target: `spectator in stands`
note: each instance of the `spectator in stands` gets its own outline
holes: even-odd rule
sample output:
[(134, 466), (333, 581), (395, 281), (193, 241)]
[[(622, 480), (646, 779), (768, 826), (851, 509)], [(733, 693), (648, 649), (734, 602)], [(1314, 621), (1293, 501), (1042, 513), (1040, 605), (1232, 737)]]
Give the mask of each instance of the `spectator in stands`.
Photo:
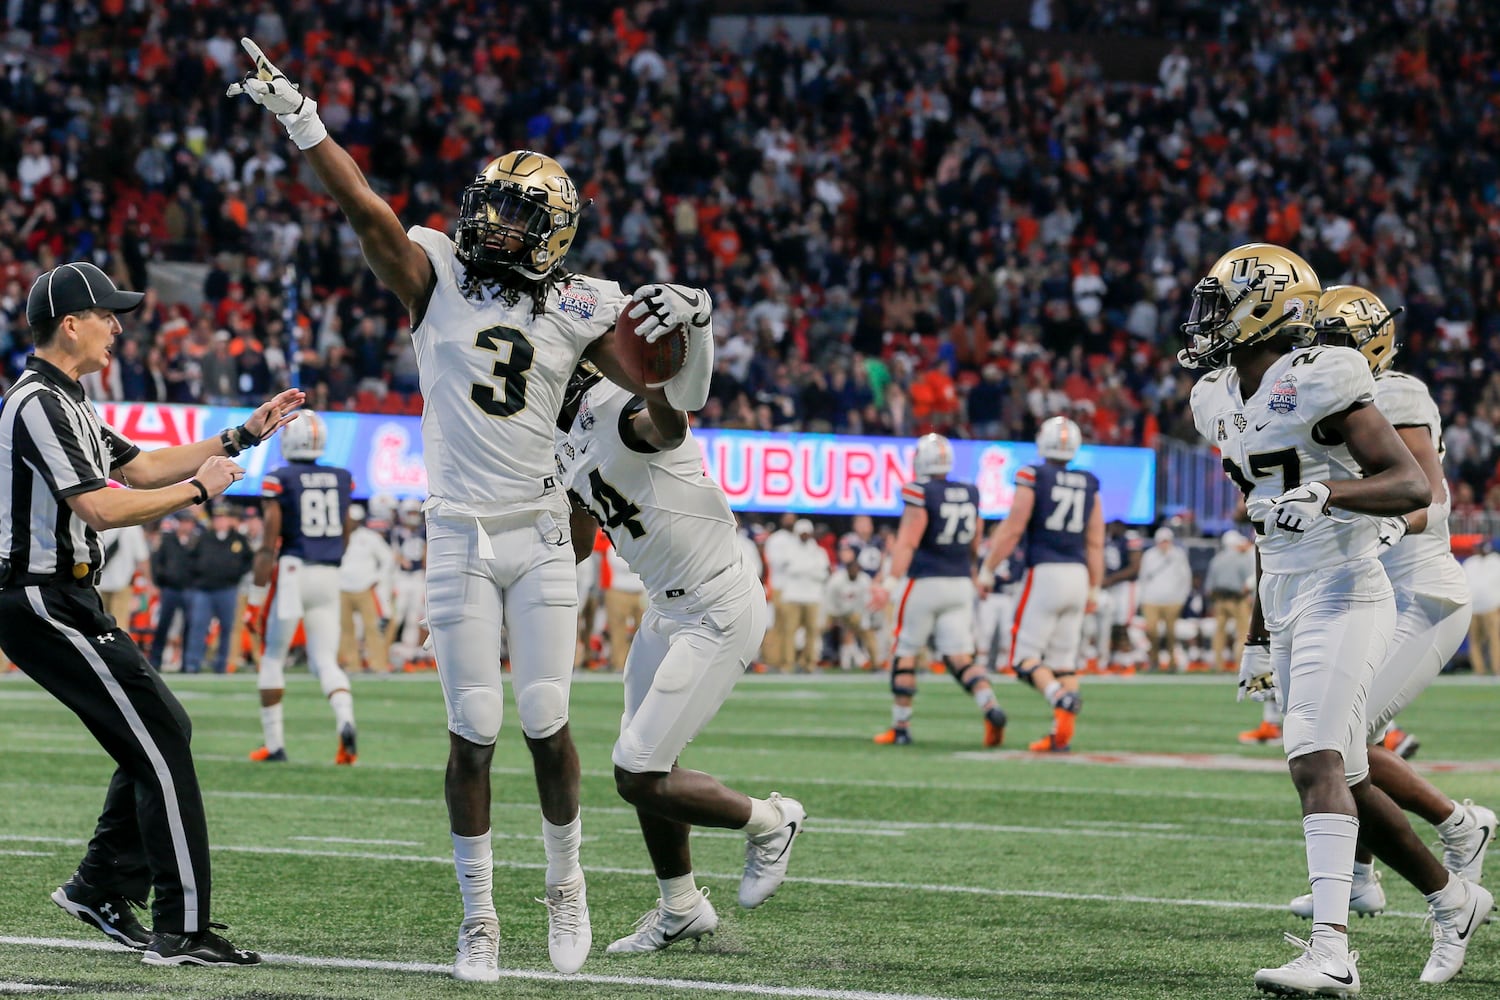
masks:
[(191, 608), (183, 656), (183, 672), (197, 673), (209, 664), (208, 637), (211, 625), (218, 622), (216, 648), (211, 665), (214, 673), (226, 673), (236, 621), (237, 598), (242, 580), (251, 569), (254, 553), (238, 527), (234, 509), (227, 501), (219, 500), (212, 507), (210, 528), (198, 536), (190, 555), (190, 596)]
[[(829, 556), (814, 537), (814, 524), (806, 518), (798, 518), (793, 525), (794, 542), (787, 546), (781, 573), (776, 578), (779, 603), (778, 616), (774, 626), (779, 635), (777, 645), (783, 658), (780, 662), (772, 661), (772, 665), (783, 671), (790, 665), (798, 673), (811, 673), (819, 655), (821, 635), (820, 627), (824, 585), (830, 574)], [(799, 631), (803, 639), (801, 646), (796, 645)]]

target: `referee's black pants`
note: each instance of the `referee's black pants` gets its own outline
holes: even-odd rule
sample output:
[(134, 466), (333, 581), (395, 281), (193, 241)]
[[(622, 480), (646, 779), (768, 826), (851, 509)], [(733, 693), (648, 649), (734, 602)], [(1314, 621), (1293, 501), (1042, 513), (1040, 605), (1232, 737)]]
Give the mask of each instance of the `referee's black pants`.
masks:
[(190, 748), (191, 725), (187, 714), (132, 639), (107, 614), (93, 586), (56, 582), (0, 590), (0, 646), (19, 668), (80, 717), (118, 766), (109, 786), (103, 811), (78, 872), (92, 886), (142, 901), (153, 888), (153, 929), (160, 933), (191, 933), (207, 928), (210, 910), (210, 863), (206, 821)]

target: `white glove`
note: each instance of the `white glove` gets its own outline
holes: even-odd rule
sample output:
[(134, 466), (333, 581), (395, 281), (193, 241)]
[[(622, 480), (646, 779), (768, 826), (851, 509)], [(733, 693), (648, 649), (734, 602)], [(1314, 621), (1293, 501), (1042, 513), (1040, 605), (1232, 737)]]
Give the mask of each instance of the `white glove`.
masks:
[[(1331, 492), (1328, 486), (1321, 482), (1312, 482), (1286, 492), (1270, 501), (1259, 502), (1251, 506), (1263, 512), (1269, 504), (1269, 511), (1262, 515), (1268, 535), (1274, 529), (1290, 534), (1298, 535), (1304, 533), (1320, 518), (1327, 514)], [(1249, 511), (1251, 518), (1257, 517), (1255, 511)]]
[(1382, 517), (1379, 522), (1379, 546), (1382, 551), (1393, 547), (1401, 541), (1410, 531), (1410, 525), (1405, 517), (1399, 516), (1395, 517)]
[(654, 283), (640, 286), (633, 294), (626, 314), (631, 318), (641, 320), (635, 332), (649, 343), (653, 343), (678, 326), (705, 327), (711, 321), (712, 301), (707, 290), (669, 283)]
[(1271, 671), (1270, 653), (1269, 644), (1253, 644), (1247, 643), (1244, 648), (1239, 671), (1237, 702), (1242, 701), (1248, 696), (1254, 701), (1263, 702), (1277, 698), (1274, 676)]
[(247, 95), (256, 103), (275, 113), (298, 148), (304, 150), (316, 145), (327, 137), (327, 130), (317, 113), (317, 102), (301, 94), (297, 86), (291, 83), (283, 73), (268, 60), (258, 46), (249, 37), (242, 37), (241, 45), (257, 66), (254, 74), (247, 73), (242, 81), (228, 85), (226, 96)]

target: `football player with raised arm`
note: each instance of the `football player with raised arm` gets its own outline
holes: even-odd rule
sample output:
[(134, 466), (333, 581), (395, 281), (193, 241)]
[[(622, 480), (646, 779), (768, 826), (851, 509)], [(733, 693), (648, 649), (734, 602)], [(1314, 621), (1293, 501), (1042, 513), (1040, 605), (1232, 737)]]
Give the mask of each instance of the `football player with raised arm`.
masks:
[(1283, 744), (1301, 804), (1313, 911), (1311, 940), (1288, 937), (1301, 951), (1291, 962), (1255, 973), (1260, 990), (1287, 996), (1355, 996), (1360, 990), (1359, 973), (1348, 947), (1347, 926), (1356, 841), (1362, 841), (1426, 893), (1473, 894), (1466, 881), (1452, 880), (1416, 837), (1400, 808), (1370, 782), (1366, 737), (1368, 703), (1375, 672), (1388, 654), (1397, 615), (1392, 589), (1379, 559), (1381, 518), (1414, 513), (1432, 502), (1432, 489), (1420, 465), (1375, 404), (1375, 384), (1364, 357), (1345, 347), (1311, 347), (1322, 289), (1311, 266), (1290, 250), (1267, 244), (1247, 244), (1225, 254), (1195, 286), (1179, 362), (1191, 369), (1214, 369), (1193, 387), (1191, 403), (1196, 428), (1222, 454), (1225, 471), (1241, 488), (1257, 532), (1259, 582), (1240, 679), (1242, 690), (1263, 686), (1271, 674), (1284, 704)]
[[(303, 410), (283, 429), (281, 451), (288, 464), (264, 476), (262, 509), (265, 528), (255, 561), (246, 617), (254, 629), (265, 616), (265, 644), (259, 663), (258, 682), (264, 743), (249, 755), (254, 762), (286, 762), (283, 711), (285, 661), (299, 622), (304, 624), (309, 670), (318, 680), (334, 714), (338, 745), (335, 764), (352, 765), (358, 752), (350, 681), (337, 659), (340, 634), (338, 570), (355, 523), (349, 518), (353, 481), (348, 469), (319, 464), (328, 437), (325, 422), (312, 410)], [(274, 597), (266, 608), (273, 570), (275, 574)]]
[[(256, 68), (229, 89), (274, 113), (354, 230), (369, 267), (408, 309), (424, 404), (422, 430), (428, 478), (427, 619), (445, 699), (450, 737), (445, 787), (463, 914), (453, 975), (467, 981), (497, 982), (499, 929), (492, 889), (490, 769), (502, 715), (501, 629), (507, 633), (517, 714), (531, 754), (542, 814), (549, 956), (559, 972), (574, 973), (586, 959), (592, 939), (579, 848), (579, 761), (567, 724), (573, 652), (577, 612), (577, 583), (567, 537), (568, 502), (555, 470), (554, 433), (566, 386), (580, 358), (587, 356), (611, 379), (688, 411), (703, 406), (711, 373), (711, 301), (705, 291), (651, 283), (627, 297), (616, 282), (569, 273), (563, 265), (575, 238), (583, 205), (566, 170), (553, 158), (526, 149), (490, 161), (463, 193), (454, 237), (420, 225), (407, 230), (320, 121), (316, 102), (298, 91), (249, 38), (241, 41)], [(690, 331), (686, 366), (654, 391), (634, 381), (618, 363), (613, 346), (617, 318), (624, 310)]]
[[(1441, 417), (1426, 385), (1415, 377), (1390, 370), (1398, 350), (1393, 312), (1372, 292), (1359, 286), (1341, 285), (1326, 288), (1320, 300), (1317, 327), (1321, 343), (1355, 348), (1365, 357), (1375, 381), (1375, 406), (1392, 424), (1424, 471), (1435, 499), (1426, 509), (1382, 521), (1379, 556), (1395, 594), (1397, 616), (1389, 654), (1375, 672), (1369, 695), (1368, 732), (1371, 781), (1403, 808), (1434, 824), (1444, 846), (1443, 868), (1472, 885), (1472, 893), (1459, 892), (1459, 885), (1429, 901), (1437, 942), (1420, 979), (1428, 984), (1446, 982), (1461, 970), (1470, 938), (1468, 921), (1471, 911), (1483, 915), (1494, 905), (1490, 891), (1478, 885), (1487, 849), (1495, 837), (1496, 813), (1485, 807), (1455, 802), (1384, 745), (1384, 735), (1394, 719), (1431, 683), (1464, 642), (1471, 615), (1467, 578), (1451, 551), (1448, 526), (1449, 492), (1443, 475)], [(1368, 847), (1361, 845), (1355, 856), (1350, 910), (1372, 916), (1385, 908), (1385, 896)], [(1294, 915), (1312, 917), (1312, 898), (1304, 895), (1290, 904)]]
[[(996, 697), (983, 666), (975, 662), (974, 615), (976, 592), (973, 576), (974, 554), (981, 536), (977, 487), (947, 478), (954, 462), (952, 444), (942, 435), (928, 434), (918, 440), (913, 461), (914, 480), (902, 488), (904, 508), (891, 554), (889, 591), (899, 591), (890, 684), (894, 699), (891, 728), (873, 737), (876, 744), (905, 745), (912, 743), (909, 728), (916, 688), (916, 655), (931, 642), (955, 681), (974, 698), (984, 718), (983, 746), (996, 747), (1002, 743), (1007, 718)], [(887, 587), (880, 586), (882, 603)]]
[(1014, 502), (1007, 518), (994, 529), (978, 577), (981, 594), (987, 593), (997, 567), (1025, 539), (1027, 567), (1025, 582), (1014, 614), (1009, 664), (1019, 678), (1043, 694), (1054, 713), (1051, 731), (1028, 747), (1033, 752), (1069, 752), (1081, 704), (1077, 673), (1084, 615), (1096, 609), (1104, 564), (1105, 524), (1097, 477), (1089, 471), (1067, 468), (1081, 444), (1081, 430), (1073, 420), (1059, 415), (1044, 422), (1036, 439), (1042, 462), (1026, 466), (1017, 472)]
[[(701, 449), (690, 433), (686, 413), (664, 401), (640, 397), (605, 380), (590, 364), (579, 366), (558, 424), (558, 466), (573, 496), (572, 531), (576, 559), (588, 558), (599, 526), (645, 586), (649, 603), (631, 644), (624, 666), (624, 712), (612, 756), (617, 792), (635, 809), (659, 885), (659, 900), (630, 933), (609, 944), (609, 954), (649, 952), (714, 933), (720, 922), (706, 891), (696, 887), (688, 842), (693, 825), (744, 831), (746, 860), (739, 892), (740, 906), (754, 909), (775, 893), (785, 877), (792, 847), (806, 817), (800, 802), (774, 793), (760, 800), (726, 787), (711, 775), (679, 767), (678, 756), (721, 706), (756, 655), (769, 623), (766, 599), (757, 572), (744, 560), (735, 520), (723, 490), (705, 474)], [(649, 319), (642, 324), (641, 336), (662, 335), (668, 330)]]

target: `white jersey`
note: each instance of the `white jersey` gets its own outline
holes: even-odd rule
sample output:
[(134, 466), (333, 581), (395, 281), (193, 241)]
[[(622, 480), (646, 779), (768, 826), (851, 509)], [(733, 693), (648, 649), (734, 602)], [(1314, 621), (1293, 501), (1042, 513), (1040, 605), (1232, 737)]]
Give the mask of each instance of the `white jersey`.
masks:
[[(1344, 442), (1328, 440), (1319, 427), (1321, 421), (1356, 405), (1375, 401), (1375, 384), (1363, 355), (1344, 346), (1295, 349), (1270, 366), (1253, 396), (1242, 400), (1238, 372), (1229, 366), (1203, 377), (1192, 389), (1191, 405), (1197, 431), (1222, 454), (1226, 472), (1245, 493), (1246, 502), (1272, 499), (1306, 482), (1358, 479), (1363, 474)], [(1376, 556), (1378, 543), (1378, 519), (1335, 508), (1299, 536), (1277, 531), (1257, 536), (1263, 574), (1301, 573)]]
[[(1385, 372), (1375, 378), (1377, 407), (1395, 428), (1420, 427), (1428, 431), (1440, 460), (1444, 452), (1440, 414), (1427, 386), (1419, 379), (1403, 373)], [(1419, 570), (1452, 561), (1450, 531), (1447, 516), (1435, 521), (1429, 511), (1429, 520), (1423, 532), (1408, 535), (1381, 555), (1381, 560), (1393, 585), (1399, 586), (1415, 577)], [(1436, 596), (1466, 596), (1467, 588), (1455, 573), (1440, 574), (1449, 585), (1445, 590), (1453, 592)], [(1424, 580), (1435, 580), (1435, 575), (1423, 574)]]
[(871, 600), (872, 578), (861, 570), (851, 579), (846, 571), (840, 571), (831, 576), (824, 587), (824, 610), (828, 615), (840, 617), (865, 613)]
[(615, 282), (577, 275), (550, 291), (544, 315), (533, 318), (531, 297), (523, 295), (513, 307), (488, 291), (478, 300), (468, 299), (459, 288), (464, 269), (447, 234), (419, 226), (410, 228), (408, 236), (425, 251), (437, 278), (426, 312), (413, 334), (423, 400), (422, 428), (429, 497), (424, 508), (444, 514), (483, 517), (534, 509), (563, 510), (566, 506), (553, 461), (555, 423), (570, 378), (584, 349), (612, 328), (627, 298)]
[(557, 464), (567, 486), (597, 518), (620, 554), (642, 579), (652, 600), (671, 599), (691, 592), (742, 561), (736, 523), (723, 490), (705, 473), (702, 451), (690, 432), (680, 445), (668, 451), (643, 451), (626, 443), (620, 428), (643, 404), (628, 391), (604, 380), (587, 390), (569, 433), (557, 435)]

